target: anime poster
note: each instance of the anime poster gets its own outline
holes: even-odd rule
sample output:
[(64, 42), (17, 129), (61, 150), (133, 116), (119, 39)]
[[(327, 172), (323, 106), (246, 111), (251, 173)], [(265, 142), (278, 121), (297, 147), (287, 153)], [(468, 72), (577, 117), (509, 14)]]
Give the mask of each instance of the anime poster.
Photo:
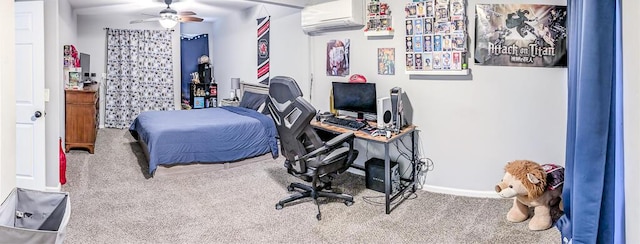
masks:
[(326, 70), (328, 76), (345, 76), (349, 75), (349, 54), (350, 42), (349, 38), (344, 40), (331, 40), (327, 42), (327, 55)]
[(395, 48), (378, 48), (378, 74), (383, 75), (394, 75), (395, 73)]
[(566, 42), (567, 36), (566, 23), (567, 11), (566, 6), (523, 4), (478, 4), (476, 8), (476, 32), (475, 63), (484, 65), (507, 66), (540, 67), (567, 67), (567, 46)]
[(258, 19), (257, 20), (257, 51), (258, 55), (257, 60), (258, 65), (257, 70), (257, 74), (258, 82), (267, 85), (269, 84), (270, 68), (269, 47), (270, 25), (270, 16)]

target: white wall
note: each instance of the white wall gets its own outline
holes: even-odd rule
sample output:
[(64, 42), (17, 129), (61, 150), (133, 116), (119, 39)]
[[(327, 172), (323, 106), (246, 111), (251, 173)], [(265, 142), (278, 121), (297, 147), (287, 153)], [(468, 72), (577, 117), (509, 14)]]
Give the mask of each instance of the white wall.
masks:
[(626, 243), (640, 243), (640, 209), (636, 206), (640, 206), (640, 193), (639, 189), (640, 183), (640, 152), (640, 108), (640, 63), (637, 58), (640, 54), (640, 47), (636, 44), (640, 42), (640, 35), (637, 30), (637, 25), (640, 21), (640, 16), (637, 11), (640, 7), (640, 2), (632, 0), (626, 0), (622, 2), (623, 21), (622, 19), (623, 31), (623, 61), (624, 65), (623, 70), (624, 107), (625, 165), (625, 185), (626, 191), (625, 195), (626, 201)]
[(213, 41), (213, 50), (210, 50), (214, 67), (214, 75), (218, 84), (219, 99), (230, 98), (230, 78), (238, 77), (244, 82), (257, 83), (257, 18), (265, 17), (267, 13), (271, 16), (270, 31), (270, 77), (281, 76), (290, 76), (300, 82), (300, 87), (308, 98), (309, 92), (309, 60), (308, 56), (309, 50), (308, 37), (302, 33), (300, 25), (300, 10), (291, 8), (265, 5), (250, 9), (238, 15), (232, 15), (214, 22), (214, 35), (209, 39)]
[[(493, 190), (496, 183), (502, 178), (504, 165), (509, 161), (517, 159), (528, 159), (543, 163), (556, 163), (564, 165), (565, 154), (567, 74), (566, 68), (535, 68), (484, 66), (475, 65), (470, 58), (471, 79), (451, 77), (429, 77), (425, 79), (412, 79), (404, 73), (404, 4), (390, 3), (396, 33), (392, 39), (368, 40), (361, 30), (330, 33), (312, 38), (312, 72), (314, 76), (313, 98), (312, 102), (316, 108), (327, 111), (329, 107), (328, 97), (331, 81), (346, 81), (348, 77), (330, 77), (326, 75), (325, 68), (326, 44), (329, 40), (350, 38), (351, 42), (351, 65), (350, 74), (362, 74), (377, 85), (378, 97), (388, 96), (389, 89), (396, 86), (402, 87), (409, 99), (414, 111), (413, 122), (420, 132), (421, 156), (432, 158), (435, 167), (426, 177), (427, 190), (474, 196), (495, 196)], [(377, 75), (377, 48), (396, 48), (396, 74), (392, 76)], [(475, 5), (481, 3), (501, 3), (497, 1), (481, 1), (469, 0), (467, 9), (469, 36), (474, 37), (475, 15)], [(558, 0), (537, 1), (542, 4), (566, 5), (566, 1)], [(473, 41), (468, 45), (473, 52)]]
[[(141, 19), (139, 15), (94, 15), (90, 16), (82, 15), (78, 15), (77, 36), (77, 51), (89, 54), (91, 58), (91, 72), (96, 73), (99, 79), (102, 73), (106, 73), (106, 32), (105, 28), (120, 29), (135, 29), (158, 30), (165, 30), (156, 22), (146, 22), (138, 24), (129, 24), (131, 20)], [(180, 109), (180, 40), (180, 25), (175, 26), (172, 36), (173, 66), (174, 78), (174, 103), (176, 109)], [(100, 127), (104, 127), (104, 90), (102, 88), (100, 102)]]
[(9, 27), (4, 29), (0, 43), (0, 113), (2, 116), (0, 119), (0, 202), (4, 200), (16, 185), (16, 149), (15, 145), (16, 141), (15, 125), (16, 121), (15, 106), (15, 67), (14, 63), (15, 59), (15, 32), (14, 1), (0, 1), (0, 22)]
[(73, 11), (67, 0), (50, 0), (44, 1), (45, 9), (45, 86), (50, 92), (50, 101), (45, 103), (46, 109), (46, 126), (45, 130), (46, 150), (46, 188), (52, 190), (59, 190), (59, 138), (64, 138), (65, 131), (64, 86), (62, 71), (63, 67), (62, 52), (62, 45), (72, 44), (76, 45), (76, 16)]

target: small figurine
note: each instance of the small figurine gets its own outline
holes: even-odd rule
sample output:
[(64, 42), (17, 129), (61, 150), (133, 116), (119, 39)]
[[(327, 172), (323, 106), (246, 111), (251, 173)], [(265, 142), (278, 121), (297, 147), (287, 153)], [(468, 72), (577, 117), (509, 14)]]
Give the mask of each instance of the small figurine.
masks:
[(192, 83), (197, 84), (201, 83), (200, 82), (199, 79), (199, 76), (197, 72), (193, 72), (189, 75), (191, 75), (191, 79)]
[(389, 15), (390, 13), (389, 7), (387, 3), (380, 3), (380, 15)]

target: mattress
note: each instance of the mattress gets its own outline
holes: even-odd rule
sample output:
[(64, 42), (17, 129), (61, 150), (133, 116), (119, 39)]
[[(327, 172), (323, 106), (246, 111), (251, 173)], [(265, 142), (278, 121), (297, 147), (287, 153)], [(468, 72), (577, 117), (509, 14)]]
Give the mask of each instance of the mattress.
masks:
[(133, 137), (147, 144), (149, 159), (149, 172), (152, 176), (158, 165), (169, 165), (195, 163), (214, 163), (231, 162), (265, 154), (270, 152), (274, 158), (278, 158), (277, 131), (273, 121), (269, 116), (257, 112), (253, 110), (241, 107), (220, 107), (215, 108), (192, 110), (158, 111), (150, 111), (142, 112), (132, 123), (129, 130)]

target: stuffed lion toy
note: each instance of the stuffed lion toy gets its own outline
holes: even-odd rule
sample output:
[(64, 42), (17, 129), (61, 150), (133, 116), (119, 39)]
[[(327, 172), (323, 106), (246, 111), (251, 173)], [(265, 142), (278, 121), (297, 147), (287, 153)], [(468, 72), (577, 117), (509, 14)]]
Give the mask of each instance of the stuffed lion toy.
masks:
[(556, 206), (562, 209), (561, 195), (564, 178), (564, 168), (560, 166), (552, 164), (539, 165), (538, 163), (526, 160), (517, 160), (509, 163), (505, 166), (505, 174), (500, 183), (495, 186), (495, 190), (502, 198), (514, 198), (513, 205), (507, 214), (507, 220), (511, 222), (521, 222), (529, 219), (529, 209), (534, 208), (533, 215), (528, 226), (530, 230), (545, 230), (551, 227), (553, 223), (553, 219), (551, 215), (551, 208)]

